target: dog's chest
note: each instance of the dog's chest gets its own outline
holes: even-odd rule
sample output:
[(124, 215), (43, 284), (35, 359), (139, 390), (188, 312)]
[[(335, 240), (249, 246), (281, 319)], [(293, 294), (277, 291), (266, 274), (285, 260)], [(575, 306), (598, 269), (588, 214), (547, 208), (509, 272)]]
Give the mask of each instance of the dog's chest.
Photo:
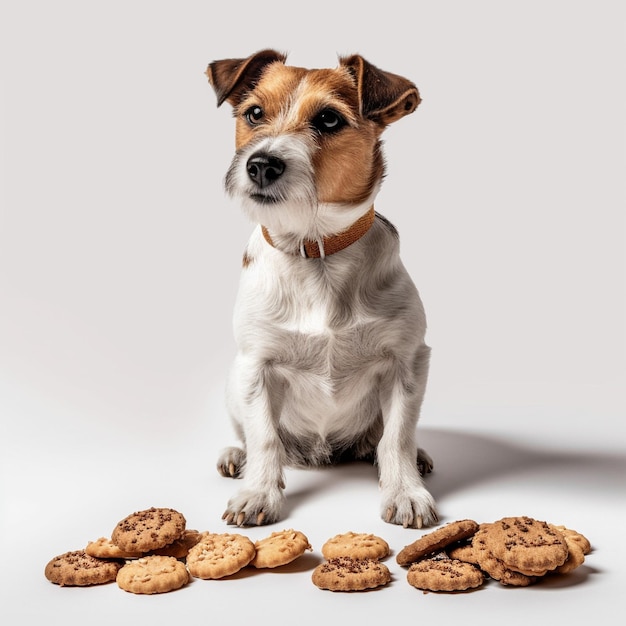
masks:
[(275, 372), (288, 382), (292, 392), (304, 396), (327, 397), (338, 403), (357, 388), (367, 385), (381, 365), (390, 336), (381, 317), (364, 307), (359, 296), (359, 281), (342, 269), (321, 272), (315, 261), (304, 260), (312, 265), (283, 263), (280, 267), (268, 267), (269, 263), (259, 263), (257, 267), (246, 268), (242, 277), (235, 317), (235, 331), (239, 349), (260, 364), (269, 364)]
[(264, 339), (261, 347), (267, 359), (263, 361), (272, 378), (282, 390), (284, 427), (294, 432), (314, 432), (324, 437), (330, 432), (343, 431), (352, 427), (354, 413), (358, 410), (364, 420), (375, 413), (374, 406), (378, 393), (376, 380), (380, 375), (384, 359), (369, 323), (355, 324), (340, 329), (332, 328), (323, 321), (326, 317), (324, 309), (318, 309), (313, 316), (299, 318), (300, 325), (276, 326), (271, 330), (264, 331)]

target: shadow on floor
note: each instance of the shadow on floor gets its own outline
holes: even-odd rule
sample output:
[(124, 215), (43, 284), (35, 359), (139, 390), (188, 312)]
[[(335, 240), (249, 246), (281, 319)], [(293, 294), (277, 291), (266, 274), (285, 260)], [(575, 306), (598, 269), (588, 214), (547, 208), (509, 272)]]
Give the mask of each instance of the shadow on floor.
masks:
[(604, 491), (615, 490), (623, 495), (626, 476), (626, 455), (610, 452), (575, 450), (561, 450), (549, 447), (531, 447), (528, 443), (507, 438), (455, 430), (421, 429), (420, 442), (434, 459), (435, 470), (427, 479), (429, 488), (437, 498), (484, 483), (505, 478), (539, 479), (543, 482), (555, 482), (560, 488), (567, 488), (569, 484), (581, 488), (587, 485), (591, 488), (600, 488)]
[[(571, 489), (612, 494), (615, 498), (625, 500), (626, 454), (609, 452), (533, 447), (527, 443), (500, 436), (491, 436), (480, 433), (455, 430), (420, 428), (419, 444), (434, 458), (434, 472), (426, 476), (426, 485), (437, 501), (455, 492), (472, 490), (482, 484), (503, 481), (523, 481), (528, 485), (554, 486), (556, 493), (563, 493)], [(287, 495), (287, 507), (290, 512), (316, 493), (331, 489), (339, 481), (347, 483), (377, 483), (377, 469), (369, 463), (355, 462), (338, 466), (313, 470), (293, 470), (300, 473), (298, 484)]]

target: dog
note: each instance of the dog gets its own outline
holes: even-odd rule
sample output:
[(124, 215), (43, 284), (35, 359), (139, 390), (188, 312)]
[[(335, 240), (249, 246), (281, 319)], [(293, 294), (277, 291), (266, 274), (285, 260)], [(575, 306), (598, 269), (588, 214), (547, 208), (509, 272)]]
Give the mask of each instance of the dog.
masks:
[(409, 80), (377, 68), (359, 55), (341, 57), (335, 69), (307, 69), (286, 65), (286, 55), (268, 48), (246, 57), (211, 61), (206, 72), (219, 106), (228, 101), (236, 121), (236, 151), (224, 179), (226, 194), (240, 202), (245, 213), (256, 225), (245, 250), (233, 322), (237, 351), (227, 383), (225, 403), (242, 446), (223, 449), (216, 466), (223, 476), (243, 479), (241, 489), (229, 501), (223, 518), (228, 525), (249, 526), (274, 523), (280, 519), (285, 497), (284, 468), (321, 466), (348, 460), (365, 460), (377, 463), (381, 497), (380, 515), (387, 522), (417, 529), (438, 522), (435, 501), (423, 483), (423, 474), (432, 470), (432, 459), (417, 444), (416, 427), (427, 382), (430, 348), (425, 343), (425, 314), (418, 292), (400, 259), (398, 233), (394, 226), (374, 209), (374, 201), (386, 171), (380, 136), (388, 125), (413, 112), (421, 101), (417, 87)]

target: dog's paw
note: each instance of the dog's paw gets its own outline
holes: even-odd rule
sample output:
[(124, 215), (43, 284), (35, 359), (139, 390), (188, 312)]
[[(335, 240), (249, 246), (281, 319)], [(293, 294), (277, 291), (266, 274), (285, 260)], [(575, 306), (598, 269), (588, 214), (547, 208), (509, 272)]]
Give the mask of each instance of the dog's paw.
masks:
[(435, 525), (438, 521), (438, 516), (434, 500), (430, 493), (423, 487), (416, 487), (410, 490), (400, 492), (383, 498), (381, 510), (381, 516), (386, 522), (394, 524), (401, 525), (406, 528), (420, 528)]
[(279, 486), (275, 489), (262, 492), (247, 490), (242, 490), (228, 502), (228, 506), (222, 517), (229, 525), (235, 525), (240, 527), (270, 524), (279, 520), (284, 499), (282, 491)]
[(419, 473), (423, 476), (428, 473), (431, 473), (434, 467), (434, 463), (432, 457), (422, 448), (418, 448), (417, 457), (417, 466)]
[(235, 478), (240, 478), (243, 474), (246, 462), (246, 453), (243, 449), (236, 447), (229, 447), (222, 452), (218, 460), (217, 465), (218, 472), (224, 477)]

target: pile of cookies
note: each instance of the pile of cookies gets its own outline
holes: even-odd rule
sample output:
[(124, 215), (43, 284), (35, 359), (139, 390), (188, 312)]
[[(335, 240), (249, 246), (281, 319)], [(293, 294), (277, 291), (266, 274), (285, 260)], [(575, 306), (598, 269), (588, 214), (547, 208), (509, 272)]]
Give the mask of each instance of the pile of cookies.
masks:
[(592, 549), (588, 539), (576, 531), (525, 516), (506, 517), (492, 523), (479, 524), (469, 519), (456, 521), (424, 535), (414, 542), (404, 547), (397, 555), (396, 560), (399, 565), (408, 567), (407, 578), (409, 584), (424, 591), (464, 591), (481, 586), (488, 577), (508, 586), (528, 586), (548, 575), (569, 573), (581, 565)]
[(48, 580), (62, 586), (88, 586), (116, 581), (120, 589), (137, 594), (152, 594), (173, 591), (186, 585), (192, 577), (203, 579), (217, 579), (232, 575), (247, 566), (258, 568), (274, 568), (290, 563), (312, 547), (304, 533), (292, 529), (276, 532), (254, 543), (248, 537), (238, 534), (201, 532), (186, 529), (186, 518), (173, 508), (152, 508), (130, 514), (115, 526), (110, 539), (103, 537), (88, 544), (85, 549), (67, 552), (52, 559), (45, 567), (45, 575)]
[[(63, 553), (46, 564), (45, 577), (60, 586), (87, 586), (115, 581), (122, 590), (137, 594), (154, 594), (176, 590), (186, 585), (192, 577), (206, 580), (226, 578), (246, 567), (273, 568), (289, 564), (312, 548), (303, 532), (291, 529), (279, 531), (255, 542), (242, 534), (201, 532), (187, 529), (185, 517), (175, 509), (154, 507), (128, 515), (115, 526), (110, 539), (103, 537), (87, 544), (86, 549)], [(479, 523), (470, 519), (456, 521), (425, 534), (401, 550), (396, 557), (397, 564), (407, 568), (407, 582), (422, 591), (446, 592), (465, 591), (479, 587), (489, 578), (509, 586), (529, 586), (545, 576), (569, 573), (581, 565), (591, 550), (590, 542), (582, 534), (568, 528), (522, 516), (503, 518), (492, 523)], [(328, 539), (321, 549), (324, 560), (313, 569), (311, 580), (318, 588), (333, 591), (363, 591), (386, 586), (392, 579), (390, 570), (382, 561), (392, 553), (385, 539), (369, 533), (346, 532)]]
[(312, 581), (318, 588), (334, 591), (360, 591), (385, 586), (391, 579), (391, 574), (387, 566), (380, 561), (390, 554), (390, 547), (385, 540), (375, 535), (366, 533), (356, 533), (350, 532), (336, 535), (324, 543), (321, 550), (323, 555), (326, 560), (315, 568), (312, 574)]

